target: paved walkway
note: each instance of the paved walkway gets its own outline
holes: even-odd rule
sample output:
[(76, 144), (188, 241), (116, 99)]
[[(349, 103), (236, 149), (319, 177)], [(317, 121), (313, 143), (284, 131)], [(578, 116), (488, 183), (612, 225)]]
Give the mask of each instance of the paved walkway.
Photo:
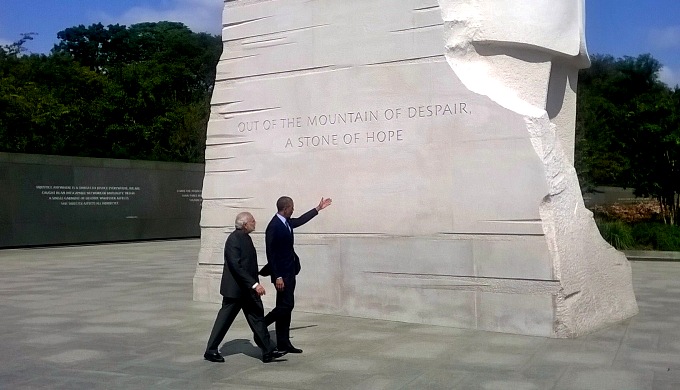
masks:
[(286, 355), (285, 361), (264, 365), (241, 315), (236, 321), (223, 346), (226, 364), (204, 362), (202, 354), (218, 305), (192, 301), (192, 281), (199, 240), (169, 241), (0, 251), (0, 389), (412, 389), (618, 389), (680, 389), (680, 263), (658, 262), (633, 262), (634, 280), (641, 313), (627, 322), (579, 339), (562, 340), (295, 312), (293, 320), (293, 343), (306, 351), (301, 355)]

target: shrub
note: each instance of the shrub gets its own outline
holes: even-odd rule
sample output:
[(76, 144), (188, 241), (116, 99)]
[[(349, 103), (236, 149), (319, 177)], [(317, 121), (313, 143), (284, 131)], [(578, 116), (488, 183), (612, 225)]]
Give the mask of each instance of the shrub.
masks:
[(634, 239), (638, 246), (650, 249), (665, 251), (680, 251), (680, 227), (658, 223), (640, 223), (633, 226), (632, 233)]
[(660, 220), (660, 207), (657, 200), (642, 199), (633, 203), (618, 203), (603, 205), (595, 205), (590, 207), (595, 217), (601, 220), (618, 221), (623, 221), (629, 223), (655, 221)]
[(598, 228), (603, 238), (617, 249), (621, 250), (632, 249), (635, 245), (635, 241), (633, 237), (633, 229), (627, 223), (620, 221), (597, 221)]

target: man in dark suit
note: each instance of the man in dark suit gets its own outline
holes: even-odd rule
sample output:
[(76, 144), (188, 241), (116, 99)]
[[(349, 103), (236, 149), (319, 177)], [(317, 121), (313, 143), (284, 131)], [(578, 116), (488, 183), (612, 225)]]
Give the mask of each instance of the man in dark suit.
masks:
[(225, 244), (224, 255), (225, 262), (221, 281), (220, 292), (223, 297), (222, 306), (218, 313), (203, 358), (212, 362), (224, 362), (224, 358), (220, 355), (218, 348), (238, 313), (242, 310), (251, 329), (254, 333), (256, 344), (263, 350), (262, 360), (266, 363), (270, 362), (286, 353), (277, 350), (271, 339), (263, 319), (264, 313), (263, 303), (260, 297), (265, 294), (265, 289), (259, 282), (258, 275), (257, 254), (251, 238), (249, 234), (255, 229), (256, 222), (251, 213), (242, 212), (237, 215), (235, 222), (235, 229), (228, 237)]
[(276, 321), (277, 350), (293, 353), (302, 353), (302, 350), (293, 346), (290, 341), (290, 327), (292, 311), (294, 306), (294, 292), (296, 284), (296, 276), (300, 271), (301, 267), (299, 259), (294, 250), (294, 240), (293, 229), (306, 223), (317, 215), (319, 211), (329, 206), (332, 202), (331, 198), (326, 199), (322, 198), (319, 205), (297, 218), (291, 218), (294, 210), (294, 204), (292, 198), (284, 196), (277, 200), (277, 212), (268, 225), (265, 232), (266, 253), (268, 264), (260, 273), (264, 275), (271, 273), (271, 279), (277, 289), (276, 302), (275, 308), (265, 316), (265, 322), (267, 326)]

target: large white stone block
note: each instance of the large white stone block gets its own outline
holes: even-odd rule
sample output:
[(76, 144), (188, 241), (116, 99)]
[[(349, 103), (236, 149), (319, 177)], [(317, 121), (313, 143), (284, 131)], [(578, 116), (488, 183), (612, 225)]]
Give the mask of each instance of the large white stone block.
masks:
[[(489, 1), (473, 0), (288, 0), (258, 1), (225, 1), (223, 38), (224, 50), (218, 69), (208, 129), (202, 217), (202, 246), (196, 271), (194, 295), (197, 300), (217, 301), (223, 244), (238, 211), (252, 211), (259, 225), (253, 236), (262, 264), (266, 263), (262, 233), (280, 195), (292, 196), (299, 214), (316, 205), (321, 196), (333, 197), (333, 204), (310, 223), (296, 230), (296, 244), (303, 268), (298, 281), (296, 307), (300, 310), (555, 337), (575, 337), (638, 313), (626, 258), (602, 241), (589, 212), (584, 207), (573, 165), (573, 143), (577, 71), (589, 63), (583, 39), (583, 1), (517, 0)], [(274, 290), (269, 283), (265, 304), (273, 306)]]

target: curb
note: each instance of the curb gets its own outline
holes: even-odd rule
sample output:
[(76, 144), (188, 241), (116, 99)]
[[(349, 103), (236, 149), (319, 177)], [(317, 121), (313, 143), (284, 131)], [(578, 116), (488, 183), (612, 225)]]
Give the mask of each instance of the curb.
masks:
[(666, 261), (671, 262), (680, 261), (680, 252), (666, 251), (649, 251), (629, 250), (625, 250), (627, 251), (622, 251), (627, 258), (631, 261)]

